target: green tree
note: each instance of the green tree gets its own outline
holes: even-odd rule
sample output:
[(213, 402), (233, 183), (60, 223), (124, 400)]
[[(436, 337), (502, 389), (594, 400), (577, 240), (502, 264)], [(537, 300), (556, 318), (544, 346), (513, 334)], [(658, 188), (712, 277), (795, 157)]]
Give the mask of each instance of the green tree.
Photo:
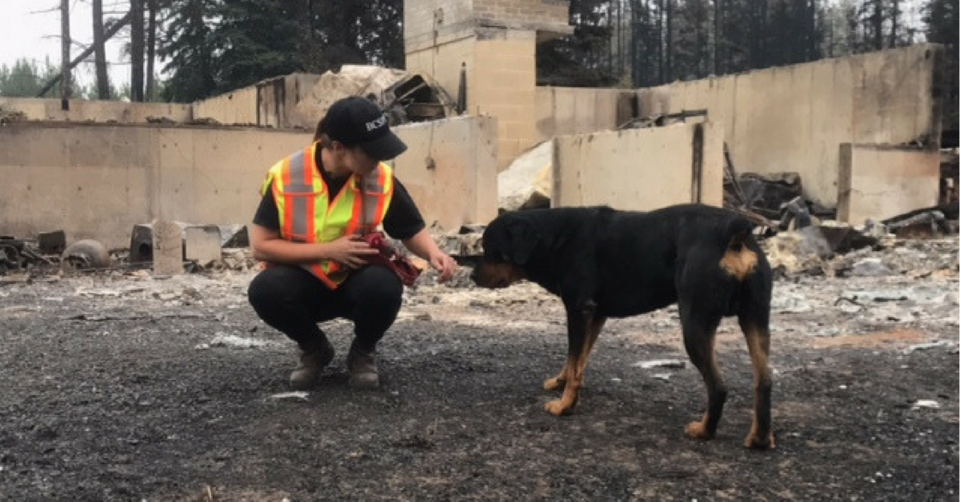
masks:
[[(52, 64), (48, 57), (42, 66), (22, 58), (15, 61), (12, 67), (0, 66), (0, 96), (9, 97), (36, 97), (44, 84), (54, 77), (60, 74), (60, 69)], [(61, 96), (59, 83), (45, 93), (43, 97), (56, 98)], [(75, 86), (72, 95), (79, 95)]]
[(303, 70), (302, 43), (305, 34), (303, 30), (307, 3), (298, 1), (234, 0), (223, 0), (216, 12), (218, 19), (209, 38), (217, 55), (216, 70), (217, 91), (224, 92), (251, 85), (261, 80)]
[(330, 0), (169, 0), (161, 6), (166, 30), (158, 50), (165, 64), (164, 71), (171, 75), (162, 94), (167, 100), (190, 101), (254, 84), (262, 80), (299, 71), (318, 73), (339, 69), (342, 64), (373, 64), (402, 69), (404, 62), (402, 31), (402, 0), (370, 0), (363, 2), (346, 2)]
[(711, 33), (711, 10), (708, 0), (684, 0), (677, 3), (674, 12), (674, 27), (676, 34), (673, 38), (673, 46), (672, 69), (674, 76), (683, 80), (687, 80), (706, 77), (711, 71), (710, 57), (711, 51), (710, 37)]
[(164, 70), (171, 75), (159, 94), (165, 101), (190, 102), (213, 95), (217, 88), (214, 63), (214, 47), (212, 42), (210, 25), (215, 19), (218, 2), (211, 0), (170, 0), (168, 5), (160, 12), (166, 28), (158, 45), (158, 55), (161, 61), (165, 61)]
[(541, 44), (537, 48), (537, 82), (542, 85), (580, 86), (585, 87), (612, 86), (620, 76), (613, 75), (611, 67), (610, 42), (612, 32), (609, 17), (612, 7), (611, 0), (571, 0), (569, 11), (569, 24), (574, 27), (575, 34)]

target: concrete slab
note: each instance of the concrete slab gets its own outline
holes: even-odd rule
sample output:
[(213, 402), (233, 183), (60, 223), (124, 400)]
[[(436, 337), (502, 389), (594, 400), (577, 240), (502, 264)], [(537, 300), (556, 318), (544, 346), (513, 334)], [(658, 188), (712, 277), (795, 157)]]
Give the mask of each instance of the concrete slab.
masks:
[(183, 273), (183, 244), (182, 231), (180, 225), (173, 221), (155, 220), (152, 226), (153, 234), (153, 269), (155, 275), (175, 275)]
[(187, 261), (194, 261), (200, 264), (204, 264), (221, 260), (222, 256), (221, 247), (221, 234), (218, 225), (199, 225), (187, 227), (184, 231), (184, 256)]
[(934, 206), (938, 203), (940, 177), (939, 152), (935, 150), (924, 150), (882, 145), (866, 145), (845, 143), (840, 145), (840, 157), (838, 192), (838, 220), (857, 225), (868, 219), (879, 221), (922, 208)]
[(555, 140), (553, 171), (552, 207), (607, 205), (618, 209), (646, 211), (674, 204), (696, 202), (717, 206), (722, 205), (723, 159), (723, 130), (717, 123), (705, 122), (644, 129), (633, 129), (584, 135), (559, 136)]

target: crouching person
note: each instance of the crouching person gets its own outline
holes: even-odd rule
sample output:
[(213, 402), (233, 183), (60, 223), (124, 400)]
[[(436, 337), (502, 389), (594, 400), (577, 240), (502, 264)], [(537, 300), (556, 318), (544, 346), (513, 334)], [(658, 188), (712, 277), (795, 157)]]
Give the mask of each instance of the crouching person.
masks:
[(389, 166), (380, 161), (394, 158), (408, 148), (390, 129), (386, 117), (375, 104), (363, 98), (351, 97), (335, 102), (318, 124), (313, 144), (279, 161), (270, 169), (261, 190), (262, 199), (253, 220), (250, 235), (253, 257), (266, 265), (249, 285), (248, 299), (260, 318), (295, 341), (301, 350), (300, 365), (290, 376), (290, 386), (301, 390), (314, 386), (336, 351), (317, 323), (337, 318), (353, 320), (355, 336), (346, 358), (352, 388), (378, 388), (380, 381), (376, 355), (377, 344), (395, 320), (401, 305), (403, 286), (398, 276), (389, 267), (366, 262), (379, 252), (359, 237), (381, 226), (388, 235), (401, 241), (410, 252), (428, 261), (444, 282), (453, 276), (457, 262), (441, 251), (430, 235), (416, 205)]

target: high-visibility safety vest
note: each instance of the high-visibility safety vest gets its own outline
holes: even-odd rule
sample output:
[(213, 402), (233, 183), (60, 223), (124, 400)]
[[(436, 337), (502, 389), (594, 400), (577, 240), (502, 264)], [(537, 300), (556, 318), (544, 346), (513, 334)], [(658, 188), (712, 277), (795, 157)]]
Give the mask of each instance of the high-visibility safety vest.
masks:
[[(338, 194), (330, 202), (329, 191), (315, 162), (316, 149), (322, 146), (318, 142), (276, 163), (269, 171), (261, 189), (261, 197), (271, 190), (278, 210), (281, 237), (292, 242), (317, 243), (331, 242), (344, 235), (365, 234), (375, 230), (381, 223), (389, 207), (393, 192), (393, 179), (392, 168), (381, 162), (370, 175), (362, 177), (352, 174)], [(301, 265), (332, 289), (336, 289), (346, 278), (350, 270), (330, 259), (314, 263)]]

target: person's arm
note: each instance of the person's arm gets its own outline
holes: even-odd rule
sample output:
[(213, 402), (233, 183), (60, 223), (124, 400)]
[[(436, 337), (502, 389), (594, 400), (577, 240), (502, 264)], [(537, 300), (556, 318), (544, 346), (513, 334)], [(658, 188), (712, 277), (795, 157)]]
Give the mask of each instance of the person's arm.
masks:
[(424, 228), (411, 237), (403, 240), (402, 242), (407, 249), (419, 257), (429, 262), (431, 266), (439, 272), (439, 280), (443, 282), (452, 278), (458, 266), (454, 259), (442, 251), (433, 239), (428, 230)]
[(350, 268), (358, 268), (366, 263), (365, 257), (378, 254), (378, 250), (369, 246), (365, 241), (359, 240), (359, 236), (345, 236), (333, 241), (325, 243), (301, 243), (293, 242), (283, 239), (278, 231), (256, 224), (252, 224), (250, 232), (250, 243), (254, 259), (271, 263), (296, 265), (317, 262), (323, 260), (333, 260)]

